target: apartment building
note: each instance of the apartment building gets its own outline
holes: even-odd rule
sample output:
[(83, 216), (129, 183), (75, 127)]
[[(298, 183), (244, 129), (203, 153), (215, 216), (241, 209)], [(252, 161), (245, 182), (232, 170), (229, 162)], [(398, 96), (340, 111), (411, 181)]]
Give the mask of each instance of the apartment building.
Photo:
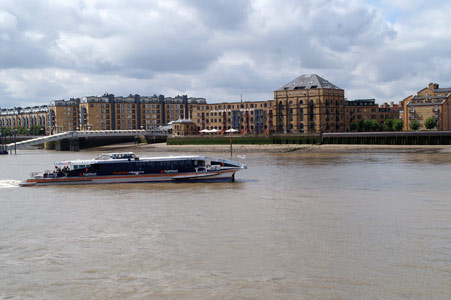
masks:
[(165, 103), (164, 99), (165, 99), (163, 95), (157, 96), (155, 95), (151, 97), (140, 97), (140, 128), (147, 129), (155, 128), (161, 126), (165, 124), (164, 119)]
[(46, 125), (48, 122), (48, 106), (44, 105), (42, 106), (26, 107), (24, 108), (18, 107), (10, 109), (0, 109), (0, 127), (14, 128), (15, 127), (24, 127), (29, 129), (33, 126), (40, 126), (43, 133), (46, 129)]
[(113, 128), (112, 123), (112, 107), (111, 100), (109, 95), (105, 95), (101, 97), (94, 96), (84, 97), (81, 98), (79, 106), (80, 111), (79, 122), (79, 130), (110, 130)]
[(79, 109), (80, 99), (76, 99), (64, 100), (55, 100), (50, 103), (49, 108), (48, 122), (47, 126), (46, 133), (53, 134), (60, 133), (68, 131), (74, 131), (79, 130)]
[(232, 128), (237, 130), (241, 133), (258, 134), (268, 133), (272, 126), (272, 100), (268, 101), (257, 101), (235, 102), (228, 102), (212, 104), (193, 104), (192, 107), (191, 118), (198, 128), (198, 131), (205, 129), (216, 129), (222, 132)]
[(345, 117), (346, 131), (351, 131), (351, 123), (357, 123), (361, 121), (366, 119), (371, 120), (376, 120), (383, 129), (383, 127), (386, 119), (395, 119), (399, 118), (399, 111), (392, 105), (385, 103), (380, 106), (375, 102), (375, 99), (357, 99), (353, 100), (345, 100)]
[[(194, 105), (207, 103), (204, 98), (189, 98), (186, 96), (169, 97), (165, 98), (163, 95), (150, 97), (137, 95), (130, 95), (125, 97), (108, 94), (101, 96), (87, 96), (80, 99), (67, 101), (61, 100), (52, 102), (49, 115), (49, 128), (53, 129), (54, 133), (72, 129), (77, 130), (126, 130), (149, 129), (164, 125), (171, 121), (185, 118), (185, 116), (190, 116)], [(78, 114), (75, 123), (73, 123), (74, 114)]]
[(400, 113), (404, 123), (404, 130), (409, 130), (412, 121), (417, 120), (420, 125), (420, 130), (427, 130), (424, 124), (426, 119), (433, 117), (436, 122), (435, 130), (443, 131), (447, 131), (451, 130), (451, 88), (439, 88), (439, 84), (435, 83), (430, 83), (427, 87), (419, 91), (414, 96), (410, 96), (401, 101), (402, 108)]

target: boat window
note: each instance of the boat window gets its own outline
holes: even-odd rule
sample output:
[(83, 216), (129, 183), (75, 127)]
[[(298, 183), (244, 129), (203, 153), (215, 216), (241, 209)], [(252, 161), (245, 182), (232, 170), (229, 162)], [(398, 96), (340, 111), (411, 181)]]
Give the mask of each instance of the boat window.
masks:
[(95, 158), (95, 160), (107, 160), (111, 157), (109, 155), (105, 154), (101, 155), (100, 155)]
[(135, 155), (134, 154), (126, 153), (119, 153), (117, 154), (112, 154), (111, 157), (113, 159), (124, 159), (135, 158)]
[(73, 165), (72, 168), (74, 170), (86, 168), (88, 168), (91, 166), (89, 165)]

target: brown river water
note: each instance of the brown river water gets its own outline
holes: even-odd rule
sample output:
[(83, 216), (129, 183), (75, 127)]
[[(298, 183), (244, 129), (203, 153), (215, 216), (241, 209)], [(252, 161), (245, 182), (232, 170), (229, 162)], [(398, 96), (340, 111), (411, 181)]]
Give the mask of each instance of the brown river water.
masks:
[[(20, 188), (17, 181), (25, 179), (31, 171), (51, 169), (55, 161), (95, 157), (100, 152), (86, 151), (77, 153), (31, 150), (0, 157), (0, 299), (344, 299), (451, 299), (451, 153), (411, 153), (391, 152), (369, 153), (347, 153), (247, 154), (245, 159), (248, 169), (238, 172), (234, 183), (194, 183), (128, 184)], [(138, 156), (159, 154), (137, 152)], [(212, 156), (228, 158), (226, 153)]]

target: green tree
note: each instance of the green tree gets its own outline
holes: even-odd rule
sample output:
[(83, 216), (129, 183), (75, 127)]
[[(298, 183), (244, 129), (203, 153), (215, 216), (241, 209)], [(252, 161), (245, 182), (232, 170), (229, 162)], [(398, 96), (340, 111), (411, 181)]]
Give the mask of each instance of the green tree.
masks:
[(393, 129), (393, 119), (385, 119), (384, 124), (384, 130), (388, 131), (392, 131)]
[(29, 135), (29, 131), (26, 127), (22, 126), (14, 128), (17, 129), (17, 134), (20, 135)]
[(358, 131), (363, 131), (365, 132), (370, 130), (370, 121), (367, 119), (363, 119), (358, 122)]
[(368, 132), (369, 131), (371, 130), (371, 121), (367, 119), (366, 119), (364, 120), (363, 121), (363, 126), (364, 130)]
[(393, 127), (392, 127), (394, 131), (402, 131), (403, 127), (403, 121), (400, 119), (396, 119), (394, 120), (393, 121)]
[(352, 121), (350, 124), (350, 130), (352, 131), (356, 131), (358, 128), (358, 124), (356, 122)]
[(11, 129), (7, 127), (2, 127), (1, 129), (1, 133), (3, 136), (7, 136), (11, 135)]
[(371, 131), (375, 131), (379, 130), (380, 126), (378, 122), (379, 121), (373, 120), (369, 120), (369, 128)]
[(411, 121), (410, 125), (410, 129), (414, 131), (417, 131), (420, 127), (420, 123), (416, 120), (415, 119)]
[(363, 120), (359, 120), (358, 125), (357, 123), (358, 129), (359, 132), (364, 131)]
[[(43, 127), (36, 125), (32, 125), (29, 130), (29, 134), (32, 135), (42, 135), (44, 131)], [(42, 131), (41, 129), (42, 127)]]
[(376, 120), (362, 119), (364, 120), (360, 120), (357, 125), (358, 129), (358, 131), (368, 132), (369, 131), (375, 131), (379, 129), (379, 125), (377, 121)]
[(436, 120), (435, 118), (431, 116), (432, 117), (428, 117), (425, 121), (424, 126), (425, 124), (426, 129), (430, 130), (435, 128), (436, 126)]

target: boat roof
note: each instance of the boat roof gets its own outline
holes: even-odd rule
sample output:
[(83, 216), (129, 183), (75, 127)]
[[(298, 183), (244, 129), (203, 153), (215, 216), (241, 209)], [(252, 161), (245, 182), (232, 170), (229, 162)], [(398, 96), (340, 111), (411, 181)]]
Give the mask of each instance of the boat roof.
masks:
[[(102, 163), (106, 163), (123, 162), (128, 161), (128, 156), (123, 158), (119, 158), (111, 159), (113, 158), (103, 159), (96, 159), (98, 158), (88, 160), (71, 160), (55, 163), (55, 165), (66, 165), (70, 164), (87, 165), (101, 162)], [(198, 155), (181, 155), (177, 156), (170, 156), (148, 157), (143, 157), (139, 158), (139, 161), (156, 161), (160, 160), (164, 161), (171, 160), (201, 160), (209, 158), (209, 157)], [(131, 152), (122, 153), (112, 153), (115, 154), (133, 154), (133, 157), (137, 157)], [(217, 159), (222, 161), (224, 159)], [(101, 157), (102, 155), (97, 157)]]

